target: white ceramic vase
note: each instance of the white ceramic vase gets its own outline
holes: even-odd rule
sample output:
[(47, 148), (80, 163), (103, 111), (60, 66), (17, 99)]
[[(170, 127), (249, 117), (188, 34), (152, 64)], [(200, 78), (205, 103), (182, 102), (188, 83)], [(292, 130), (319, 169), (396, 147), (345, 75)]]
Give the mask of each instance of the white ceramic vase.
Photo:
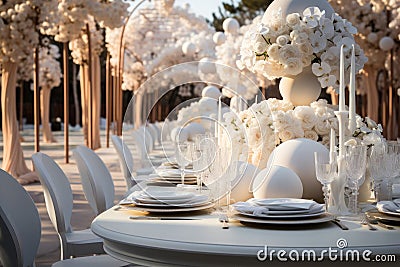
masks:
[(312, 72), (310, 68), (305, 68), (303, 72), (296, 76), (292, 77), (283, 77), (280, 82), (279, 87), (280, 93), (284, 100), (291, 102), (295, 106), (306, 106), (313, 102), (317, 100), (320, 95), (321, 91), (321, 87), (320, 83), (317, 78)]

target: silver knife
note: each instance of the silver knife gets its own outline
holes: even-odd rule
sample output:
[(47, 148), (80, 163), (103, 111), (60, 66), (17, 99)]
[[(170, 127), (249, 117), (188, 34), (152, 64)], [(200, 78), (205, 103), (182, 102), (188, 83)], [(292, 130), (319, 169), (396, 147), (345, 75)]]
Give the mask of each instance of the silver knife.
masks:
[(337, 225), (343, 230), (349, 230), (349, 228), (342, 223), (341, 222), (339, 219), (336, 219), (332, 220), (333, 223)]

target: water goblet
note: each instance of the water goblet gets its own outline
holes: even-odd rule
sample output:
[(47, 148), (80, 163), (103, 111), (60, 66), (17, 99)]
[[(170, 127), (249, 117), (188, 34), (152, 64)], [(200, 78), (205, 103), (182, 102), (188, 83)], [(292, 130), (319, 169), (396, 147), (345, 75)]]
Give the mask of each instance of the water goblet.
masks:
[(192, 144), (186, 141), (184, 142), (176, 142), (175, 145), (175, 152), (176, 160), (180, 170), (181, 174), (181, 183), (184, 188), (185, 180), (184, 181), (185, 174), (185, 170), (186, 168), (192, 160), (191, 149), (192, 151), (191, 145)]
[(367, 158), (367, 147), (363, 145), (347, 145), (344, 147), (345, 153), (344, 152), (345, 160), (345, 165), (347, 181), (348, 188), (350, 189), (349, 200), (348, 205), (352, 214), (358, 214), (358, 191), (364, 176), (365, 175)]
[(337, 176), (337, 162), (335, 161), (330, 162), (328, 156), (327, 158), (325, 154), (321, 154), (316, 152), (314, 153), (315, 163), (315, 168), (317, 180), (322, 184), (322, 191), (323, 189), (325, 208), (327, 212), (329, 209), (329, 195), (330, 197), (329, 187), (334, 178)]

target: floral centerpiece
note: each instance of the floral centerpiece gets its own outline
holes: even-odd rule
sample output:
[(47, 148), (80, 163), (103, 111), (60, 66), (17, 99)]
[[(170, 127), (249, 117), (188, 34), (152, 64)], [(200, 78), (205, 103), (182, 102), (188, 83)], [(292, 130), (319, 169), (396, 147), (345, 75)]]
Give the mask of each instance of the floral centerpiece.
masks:
[(263, 75), (269, 79), (273, 79), (283, 77), (292, 77), (297, 75), (304, 71), (304, 69), (310, 67), (313, 73), (317, 78), (322, 88), (331, 87), (337, 89), (339, 86), (339, 69), (340, 47), (344, 44), (346, 77), (349, 77), (350, 69), (351, 46), (355, 44), (356, 62), (356, 72), (362, 69), (367, 60), (360, 46), (356, 44), (353, 35), (357, 33), (357, 29), (348, 21), (344, 19), (337, 14), (333, 14), (330, 18), (325, 16), (325, 11), (321, 11), (318, 7), (309, 7), (304, 10), (302, 14), (296, 13), (289, 14), (285, 17), (283, 17), (281, 10), (277, 10), (270, 19), (268, 24), (261, 23), (247, 32), (244, 38), (240, 52), (242, 61), (245, 66), (252, 71)]
[[(299, 106), (295, 107), (289, 102), (271, 98), (257, 104), (253, 104), (250, 108), (237, 114), (230, 112), (224, 114), (224, 124), (235, 147), (235, 152), (238, 151), (236, 156), (241, 160), (245, 160), (261, 168), (265, 167), (271, 153), (275, 147), (288, 140), (299, 138), (307, 138), (319, 142), (329, 148), (330, 130), (332, 127), (338, 134), (338, 120), (334, 113), (336, 107), (328, 104), (327, 100), (321, 99), (313, 103), (309, 106)], [(368, 145), (374, 144), (383, 140), (382, 133), (382, 127), (369, 118), (364, 119), (357, 115), (356, 118), (357, 124), (357, 128), (352, 138), (352, 142), (356, 141)], [(347, 129), (346, 136), (350, 136), (350, 132)]]

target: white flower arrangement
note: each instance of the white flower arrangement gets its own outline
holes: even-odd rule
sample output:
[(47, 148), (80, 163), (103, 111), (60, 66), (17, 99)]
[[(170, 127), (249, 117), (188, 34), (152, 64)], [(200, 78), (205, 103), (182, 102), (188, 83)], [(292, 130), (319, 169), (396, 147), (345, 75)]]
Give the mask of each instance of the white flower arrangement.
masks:
[(292, 77), (298, 75), (307, 67), (311, 68), (313, 73), (318, 79), (322, 88), (331, 87), (337, 89), (339, 86), (339, 69), (340, 47), (344, 44), (346, 77), (349, 77), (350, 67), (351, 48), (354, 43), (355, 47), (356, 61), (356, 72), (362, 69), (367, 60), (360, 46), (355, 43), (353, 35), (357, 33), (357, 29), (348, 21), (344, 19), (337, 14), (333, 14), (331, 18), (325, 17), (325, 11), (321, 11), (316, 7), (310, 7), (304, 10), (303, 14), (292, 13), (284, 17), (279, 9), (271, 19), (268, 25), (261, 24), (249, 30), (246, 34), (243, 41), (240, 53), (242, 62), (249, 70), (263, 75), (269, 79), (273, 79), (283, 77)]
[[(334, 113), (334, 106), (329, 105), (327, 101), (322, 99), (312, 103), (308, 106), (299, 106), (295, 107), (289, 102), (272, 98), (253, 105), (248, 109), (237, 114), (231, 112), (224, 114), (224, 124), (236, 149), (246, 153), (241, 157), (253, 164), (262, 168), (266, 166), (269, 156), (275, 147), (288, 140), (299, 138), (307, 138), (318, 142), (329, 148), (330, 140), (330, 129), (333, 128), (338, 135), (338, 120)], [(357, 129), (351, 139), (368, 144), (376, 143), (383, 139), (381, 132), (382, 127), (368, 118), (363, 119), (357, 115)], [(346, 135), (350, 137), (350, 132), (346, 129)]]
[(40, 47), (39, 56), (40, 63), (39, 65), (40, 71), (39, 80), (39, 84), (42, 88), (46, 88), (51, 89), (60, 85), (61, 81), (61, 77), (62, 77), (60, 64), (58, 60), (60, 57), (59, 49), (56, 45), (48, 44), (45, 40), (42, 42), (46, 45)]

